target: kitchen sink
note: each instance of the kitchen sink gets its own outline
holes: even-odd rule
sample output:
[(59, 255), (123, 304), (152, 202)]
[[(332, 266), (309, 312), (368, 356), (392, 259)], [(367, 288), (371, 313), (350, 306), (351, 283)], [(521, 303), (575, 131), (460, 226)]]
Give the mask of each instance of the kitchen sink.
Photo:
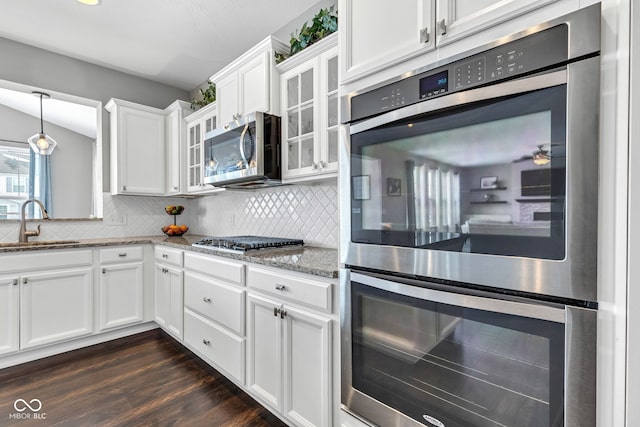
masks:
[(65, 245), (76, 244), (80, 241), (72, 240), (50, 240), (48, 241), (43, 241), (21, 242), (14, 242), (0, 243), (0, 249), (30, 247), (50, 246)]

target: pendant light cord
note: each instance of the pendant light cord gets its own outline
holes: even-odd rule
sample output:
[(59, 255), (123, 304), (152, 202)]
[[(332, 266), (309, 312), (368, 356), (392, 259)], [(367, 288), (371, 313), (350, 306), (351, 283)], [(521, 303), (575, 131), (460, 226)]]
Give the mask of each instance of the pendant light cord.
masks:
[(43, 127), (43, 106), (42, 99), (43, 95), (44, 94), (40, 93), (40, 104), (41, 122), (41, 134), (44, 134)]

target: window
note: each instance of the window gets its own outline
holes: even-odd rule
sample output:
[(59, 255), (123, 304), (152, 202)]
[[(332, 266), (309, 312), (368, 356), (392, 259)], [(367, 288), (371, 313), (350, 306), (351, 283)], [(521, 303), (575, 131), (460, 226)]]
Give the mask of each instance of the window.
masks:
[(19, 212), (21, 204), (29, 198), (29, 182), (30, 154), (28, 146), (14, 143), (0, 143), (0, 219), (15, 219), (19, 218)]

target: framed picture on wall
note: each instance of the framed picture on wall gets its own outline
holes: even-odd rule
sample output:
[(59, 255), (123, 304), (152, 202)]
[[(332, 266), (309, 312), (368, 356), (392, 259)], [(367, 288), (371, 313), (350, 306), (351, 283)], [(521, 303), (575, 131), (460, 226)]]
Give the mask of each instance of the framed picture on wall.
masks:
[(354, 200), (370, 200), (370, 175), (361, 175), (359, 176), (352, 176), (352, 194)]
[(480, 182), (480, 188), (483, 189), (493, 189), (497, 188), (497, 176), (489, 176), (485, 177), (481, 177)]
[(401, 194), (401, 181), (400, 179), (392, 178), (387, 178), (387, 195), (390, 196), (400, 196)]

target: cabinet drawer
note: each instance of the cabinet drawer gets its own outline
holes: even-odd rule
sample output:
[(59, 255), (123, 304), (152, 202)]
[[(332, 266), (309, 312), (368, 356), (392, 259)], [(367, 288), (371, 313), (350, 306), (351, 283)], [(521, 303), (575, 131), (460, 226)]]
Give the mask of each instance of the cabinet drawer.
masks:
[(203, 255), (192, 253), (185, 253), (185, 268), (227, 281), (244, 287), (244, 264), (225, 260), (211, 256)]
[(0, 272), (26, 271), (30, 271), (42, 269), (54, 269), (70, 267), (91, 265), (93, 262), (93, 250), (64, 250), (56, 251), (52, 250), (38, 251), (27, 253), (7, 255), (0, 255)]
[(221, 329), (209, 321), (197, 314), (189, 310), (185, 310), (184, 321), (184, 340), (190, 347), (202, 355), (208, 361), (212, 362), (215, 368), (220, 368), (244, 385), (245, 347), (245, 339), (234, 335)]
[(240, 335), (244, 335), (245, 301), (245, 291), (241, 289), (226, 285), (210, 278), (189, 272), (185, 272), (185, 305), (193, 310), (226, 327)]
[(279, 299), (287, 300), (305, 305), (328, 312), (332, 310), (331, 304), (332, 284), (305, 278), (303, 278), (283, 273), (250, 266), (247, 275), (247, 283), (249, 287), (272, 295), (276, 295)]
[(183, 251), (166, 247), (156, 246), (155, 249), (155, 259), (161, 263), (170, 264), (181, 267), (183, 266)]
[(138, 261), (143, 259), (143, 246), (119, 246), (121, 247), (107, 248), (100, 249), (100, 263), (124, 262), (129, 261)]

